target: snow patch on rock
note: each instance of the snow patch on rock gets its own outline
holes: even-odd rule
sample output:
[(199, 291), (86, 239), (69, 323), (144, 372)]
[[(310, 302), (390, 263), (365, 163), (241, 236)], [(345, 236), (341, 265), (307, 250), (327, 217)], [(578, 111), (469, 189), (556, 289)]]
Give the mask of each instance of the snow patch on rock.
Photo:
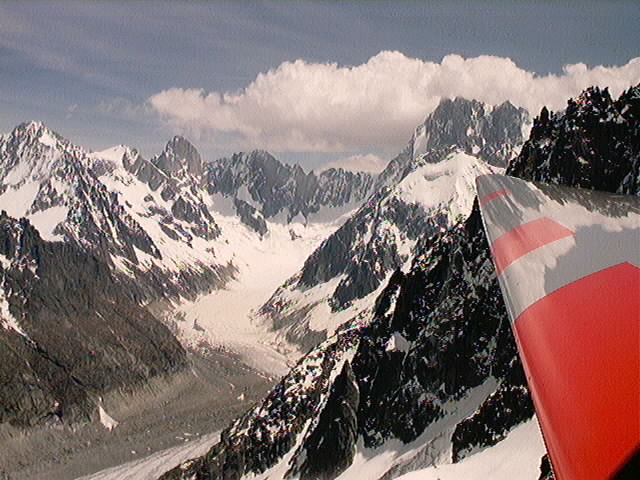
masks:
[(107, 413), (101, 405), (98, 406), (99, 416), (99, 421), (106, 429), (110, 431), (117, 427), (119, 423)]

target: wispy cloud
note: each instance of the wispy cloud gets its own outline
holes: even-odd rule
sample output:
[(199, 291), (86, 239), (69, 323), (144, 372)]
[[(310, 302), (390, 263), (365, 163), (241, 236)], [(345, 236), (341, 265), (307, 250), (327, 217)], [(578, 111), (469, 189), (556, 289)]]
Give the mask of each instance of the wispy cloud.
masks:
[(65, 118), (70, 119), (77, 110), (79, 106), (77, 103), (73, 103), (75, 104), (68, 105), (66, 109), (65, 108), (66, 115), (65, 113)]
[(142, 105), (133, 102), (123, 97), (118, 97), (107, 100), (104, 100), (98, 103), (96, 107), (97, 111), (100, 113), (118, 117), (130, 119), (139, 118), (145, 115), (152, 113), (150, 106), (146, 103)]
[[(62, 73), (84, 81), (89, 85), (120, 91), (128, 91), (131, 87), (131, 81), (123, 71), (111, 71), (103, 66), (116, 64), (122, 66), (127, 64), (128, 49), (124, 48), (115, 41), (106, 41), (102, 33), (111, 29), (116, 32), (117, 20), (125, 17), (123, 12), (121, 18), (116, 15), (97, 17), (92, 5), (86, 6), (80, 3), (51, 5), (44, 3), (30, 5), (31, 8), (11, 8), (0, 4), (0, 47), (21, 56), (29, 64), (37, 69)], [(100, 26), (100, 33), (95, 27)]]
[(235, 92), (208, 92), (202, 89), (171, 88), (151, 96), (147, 102), (166, 124), (175, 129), (202, 136), (223, 132), (240, 134), (250, 145), (277, 151), (306, 151), (327, 152), (356, 151), (372, 148), (393, 149), (404, 143), (412, 129), (445, 98), (458, 96), (475, 99), (491, 104), (498, 104), (507, 100), (536, 114), (544, 104), (553, 109), (563, 109), (567, 99), (590, 85), (606, 86), (616, 93), (640, 81), (640, 58), (633, 59), (623, 66), (611, 67), (577, 64), (564, 66), (562, 74), (541, 76), (518, 67), (511, 59), (492, 56), (482, 56), (466, 59), (458, 55), (447, 55), (439, 64), (408, 57), (398, 51), (382, 51), (363, 64), (355, 66), (340, 66), (335, 63), (311, 63), (301, 60), (282, 63), (276, 68), (260, 74), (245, 88)]

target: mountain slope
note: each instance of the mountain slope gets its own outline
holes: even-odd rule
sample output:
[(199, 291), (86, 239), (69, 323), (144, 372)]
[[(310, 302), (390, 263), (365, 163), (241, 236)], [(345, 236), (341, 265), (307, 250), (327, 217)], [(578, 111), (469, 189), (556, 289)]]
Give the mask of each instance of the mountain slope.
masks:
[(281, 338), (298, 343), (306, 350), (333, 333), (338, 326), (362, 313), (370, 305), (391, 273), (406, 264), (416, 252), (418, 241), (468, 215), (473, 201), (475, 176), (491, 172), (486, 161), (512, 153), (515, 146), (522, 142), (522, 126), (526, 117), (523, 111), (506, 103), (492, 110), (479, 102), (457, 99), (444, 101), (417, 130), (409, 146), (380, 174), (377, 192), (308, 258), (300, 272), (287, 281), (260, 310), (261, 320), (280, 332)]
[(155, 376), (172, 374), (186, 366), (186, 353), (167, 328), (125, 294), (126, 290), (103, 259), (83, 251), (71, 243), (44, 241), (26, 219), (14, 220), (2, 212), (0, 216), (0, 355), (0, 422), (23, 426), (45, 422), (66, 423), (97, 418), (99, 397), (118, 388), (138, 386)]
[[(441, 467), (443, 476), (477, 463), (493, 471), (487, 463), (507, 461), (509, 440), (521, 436), (520, 425), (532, 417), (533, 410), (476, 204), (467, 219), (419, 243), (409, 271), (396, 270), (376, 300), (373, 314), (362, 320), (364, 325), (343, 329), (308, 354), (262, 403), (223, 432), (221, 442), (204, 457), (186, 463), (164, 475), (165, 479), (252, 478), (350, 479), (354, 478), (393, 479), (417, 470), (427, 478)], [(540, 178), (553, 178), (558, 182), (592, 188), (596, 186), (576, 175), (585, 164), (567, 149), (564, 157), (556, 157), (567, 176), (554, 175), (553, 157), (544, 148), (548, 141), (569, 136), (574, 117), (597, 116), (600, 108), (585, 101), (579, 110), (549, 115), (553, 120), (543, 136), (534, 131), (510, 169), (513, 174), (525, 163)], [(595, 145), (615, 144), (623, 152), (636, 152), (638, 86), (619, 98), (626, 132), (612, 137), (611, 130), (587, 129), (580, 132), (580, 140)], [(636, 174), (637, 152), (626, 158), (591, 157), (595, 169), (600, 164), (610, 165), (603, 180), (609, 191), (621, 191)], [(541, 441), (537, 428), (527, 428), (524, 442), (533, 452), (519, 471), (533, 473), (540, 463)], [(335, 357), (335, 363), (317, 362), (327, 354)], [(534, 125), (544, 124), (548, 113), (543, 112)], [(331, 379), (309, 382), (305, 370), (315, 379)], [(334, 344), (347, 345), (336, 353)], [(637, 186), (625, 192), (638, 195)], [(547, 473), (549, 463), (541, 462)]]

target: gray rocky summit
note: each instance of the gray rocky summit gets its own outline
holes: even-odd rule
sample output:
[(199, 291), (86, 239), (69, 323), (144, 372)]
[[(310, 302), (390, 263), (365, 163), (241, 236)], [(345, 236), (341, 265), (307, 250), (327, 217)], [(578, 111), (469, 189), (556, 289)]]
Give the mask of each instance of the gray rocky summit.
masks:
[(329, 169), (319, 173), (311, 172), (307, 173), (298, 165), (283, 164), (266, 151), (254, 151), (249, 153), (240, 153), (215, 161), (208, 165), (205, 181), (208, 192), (239, 200), (252, 206), (266, 219), (289, 222), (298, 217), (304, 221), (310, 220), (313, 215), (324, 209), (347, 207), (355, 208), (365, 199), (372, 189), (374, 178), (371, 174), (360, 172), (356, 173), (338, 169)]
[(181, 136), (174, 136), (167, 144), (161, 154), (153, 158), (152, 163), (168, 175), (172, 177), (181, 177), (187, 174), (196, 177), (201, 177), (205, 170), (205, 165), (199, 153), (193, 145), (185, 138)]

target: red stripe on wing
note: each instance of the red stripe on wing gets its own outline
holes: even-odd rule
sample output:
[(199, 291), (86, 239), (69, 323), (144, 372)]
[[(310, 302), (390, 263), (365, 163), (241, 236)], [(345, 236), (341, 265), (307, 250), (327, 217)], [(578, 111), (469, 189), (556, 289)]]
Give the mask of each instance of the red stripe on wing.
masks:
[(492, 246), (492, 250), (494, 255), (497, 273), (499, 275), (510, 265), (523, 256), (535, 250), (548, 244), (566, 237), (575, 235), (572, 231), (552, 220), (548, 218), (544, 217), (520, 226), (496, 239)]
[(509, 190), (503, 189), (484, 196), (479, 201), (480, 205), (483, 206), (492, 201), (496, 199), (501, 197), (510, 195), (511, 193)]
[(600, 480), (610, 478), (640, 445), (640, 268), (625, 262), (581, 279), (546, 296), (525, 310), (515, 322), (516, 335), (538, 416), (558, 479)]

